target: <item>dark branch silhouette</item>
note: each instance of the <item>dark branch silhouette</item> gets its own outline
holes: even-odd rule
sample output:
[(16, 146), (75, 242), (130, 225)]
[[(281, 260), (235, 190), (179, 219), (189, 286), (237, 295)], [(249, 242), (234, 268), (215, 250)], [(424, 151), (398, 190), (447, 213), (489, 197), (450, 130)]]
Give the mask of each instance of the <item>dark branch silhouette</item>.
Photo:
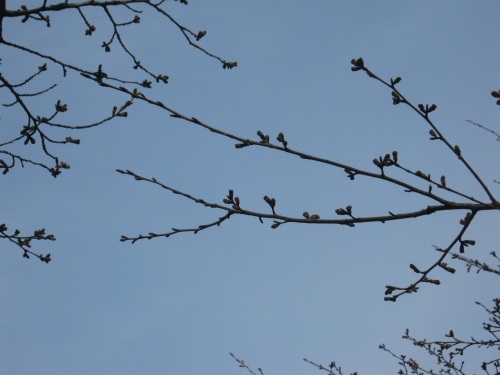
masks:
[[(468, 246), (474, 246), (476, 241), (464, 237), (467, 230), (478, 213), (485, 211), (500, 210), (500, 205), (486, 184), (466, 159), (458, 145), (453, 145), (432, 120), (431, 113), (437, 109), (436, 105), (413, 104), (396, 86), (402, 81), (400, 77), (386, 81), (379, 77), (365, 66), (362, 58), (352, 60), (352, 71), (362, 71), (391, 90), (391, 98), (394, 105), (406, 105), (429, 125), (430, 140), (440, 142), (463, 164), (479, 185), (485, 196), (480, 199), (449, 185), (444, 174), (437, 180), (420, 170), (413, 170), (405, 166), (399, 153), (395, 151), (373, 159), (376, 171), (367, 170), (293, 149), (283, 133), (279, 133), (276, 138), (277, 143), (271, 142), (271, 136), (259, 131), (255, 140), (245, 138), (210, 125), (194, 117), (182, 114), (159, 101), (152, 99), (137, 89), (132, 90), (106, 82), (101, 82), (89, 75), (83, 75), (102, 86), (128, 95), (131, 100), (139, 100), (164, 110), (172, 117), (185, 121), (236, 142), (236, 149), (251, 147), (263, 147), (311, 161), (342, 169), (350, 180), (362, 177), (381, 180), (389, 184), (398, 186), (406, 192), (417, 194), (426, 198), (432, 203), (415, 211), (396, 213), (390, 211), (376, 216), (365, 216), (361, 213), (355, 215), (354, 205), (350, 204), (335, 211), (336, 218), (330, 217), (326, 218), (318, 214), (305, 211), (300, 215), (286, 215), (277, 213), (276, 206), (277, 198), (262, 197), (271, 210), (267, 212), (247, 208), (233, 190), (222, 200), (223, 204), (204, 200), (160, 182), (154, 178), (147, 178), (129, 170), (116, 170), (120, 173), (131, 176), (138, 181), (146, 181), (203, 206), (224, 211), (225, 214), (212, 222), (185, 229), (174, 228), (168, 232), (143, 234), (134, 237), (122, 235), (121, 241), (130, 241), (134, 244), (137, 240), (171, 236), (175, 234), (187, 232), (195, 233), (221, 225), (232, 216), (245, 216), (258, 218), (262, 222), (266, 219), (271, 221), (271, 227), (275, 229), (290, 223), (346, 225), (352, 227), (360, 224), (374, 222), (384, 223), (423, 216), (445, 211), (466, 211), (460, 222), (461, 228), (446, 247), (434, 247), (439, 254), (433, 263), (423, 268), (411, 264), (410, 267), (418, 276), (415, 282), (403, 287), (390, 285), (386, 286), (385, 297), (386, 301), (395, 301), (402, 295), (417, 292), (422, 284), (440, 285), (440, 280), (428, 277), (433, 269), (440, 268), (454, 274), (455, 270), (445, 262), (454, 247), (458, 246), (462, 255)], [(410, 178), (403, 180), (390, 176), (391, 168), (397, 168), (407, 173)], [(439, 191), (446, 191), (456, 196), (456, 200), (445, 199)], [(427, 188), (421, 186), (422, 181), (426, 184)]]
[(7, 226), (4, 224), (0, 224), (0, 238), (6, 239), (23, 251), (23, 257), (29, 259), (31, 255), (37, 258), (46, 263), (49, 263), (51, 260), (51, 256), (50, 252), (45, 255), (41, 254), (37, 254), (30, 250), (31, 249), (32, 241), (41, 241), (46, 240), (50, 241), (54, 241), (57, 239), (51, 234), (46, 234), (45, 229), (40, 229), (35, 231), (33, 235), (27, 236), (26, 235), (22, 236), (20, 231), (17, 228), (13, 233), (9, 234)]
[[(283, 132), (271, 136), (260, 130), (255, 129), (257, 136), (251, 139), (234, 134), (182, 113), (146, 94), (147, 90), (158, 84), (168, 84), (170, 77), (164, 72), (157, 72), (142, 62), (129, 45), (123, 32), (124, 28), (138, 28), (144, 11), (158, 14), (162, 22), (173, 25), (188, 45), (221, 64), (223, 69), (234, 69), (238, 63), (227, 61), (202, 47), (199, 42), (208, 33), (204, 30), (194, 31), (181, 24), (167, 11), (168, 7), (178, 5), (172, 2), (144, 0), (62, 1), (51, 3), (45, 0), (34, 6), (20, 5), (19, 9), (7, 9), (6, 0), (0, 0), (0, 43), (6, 51), (15, 51), (32, 60), (37, 68), (24, 74), (21, 80), (11, 77), (0, 59), (0, 89), (5, 111), (19, 110), (22, 118), (16, 121), (18, 134), (0, 137), (0, 168), (5, 176), (15, 167), (30, 165), (48, 172), (55, 178), (71, 166), (55, 154), (53, 145), (78, 145), (82, 142), (69, 134), (100, 126), (127, 116), (134, 103), (143, 102), (165, 111), (169, 116), (230, 140), (237, 150), (249, 147), (270, 149), (294, 157), (339, 169), (354, 183), (378, 180), (407, 192), (410, 200), (415, 194), (426, 199), (426, 204), (412, 211), (396, 212), (385, 210), (376, 215), (367, 215), (353, 202), (348, 202), (330, 215), (308, 211), (305, 203), (302, 212), (284, 213), (276, 197), (264, 196), (265, 209), (247, 207), (232, 189), (221, 195), (221, 202), (210, 202), (161, 182), (126, 169), (118, 169), (117, 172), (151, 184), (205, 207), (217, 210), (222, 214), (210, 222), (188, 228), (172, 228), (164, 232), (121, 237), (121, 241), (134, 243), (144, 239), (166, 238), (179, 233), (196, 233), (222, 225), (232, 217), (244, 216), (268, 222), (273, 229), (294, 224), (355, 226), (370, 223), (386, 223), (454, 211), (460, 211), (456, 233), (450, 236), (446, 246), (435, 246), (436, 258), (426, 266), (408, 265), (417, 276), (408, 286), (386, 286), (385, 301), (396, 301), (400, 296), (417, 292), (425, 284), (439, 285), (440, 281), (431, 275), (437, 268), (452, 273), (457, 271), (447, 263), (449, 259), (457, 259), (465, 263), (467, 271), (475, 270), (486, 274), (500, 275), (500, 268), (465, 255), (467, 248), (476, 245), (476, 240), (467, 238), (467, 231), (478, 216), (484, 211), (499, 211), (500, 204), (489, 187), (463, 154), (459, 145), (453, 144), (432, 119), (432, 114), (438, 107), (434, 104), (415, 104), (399, 89), (401, 78), (383, 79), (367, 68), (362, 58), (352, 59), (352, 72), (363, 72), (388, 89), (393, 104), (408, 106), (429, 128), (430, 140), (442, 144), (466, 169), (481, 190), (479, 197), (452, 185), (444, 174), (437, 179), (422, 170), (417, 170), (405, 164), (403, 152), (385, 150), (373, 159), (373, 171), (315, 155), (291, 145)], [(6, 38), (4, 19), (16, 19), (23, 23), (37, 23), (42, 28), (57, 25), (57, 18), (71, 11), (76, 12), (81, 20), (84, 36), (95, 37), (97, 28), (104, 24), (111, 26), (111, 32), (99, 47), (109, 54), (117, 50), (124, 53), (130, 70), (122, 75), (107, 68), (105, 62), (91, 66), (74, 64), (46, 51), (43, 46), (31, 47), (26, 44)], [(65, 123), (63, 113), (71, 110), (62, 97), (42, 112), (31, 105), (31, 99), (50, 93), (58, 86), (58, 80), (41, 89), (33, 88), (53, 68), (60, 70), (61, 80), (73, 73), (82, 82), (93, 83), (96, 90), (109, 91), (116, 93), (117, 103), (96, 121), (84, 118), (80, 124)], [(489, 336), (483, 339), (461, 339), (451, 330), (443, 340), (416, 339), (407, 331), (403, 337), (436, 359), (442, 374), (465, 374), (464, 364), (455, 359), (471, 348), (499, 350), (500, 314), (500, 299), (495, 297), (493, 309), (482, 306), (489, 316), (489, 321), (482, 326)], [(6, 224), (1, 224), (0, 236), (19, 249), (25, 258), (35, 257), (46, 263), (51, 262), (51, 254), (39, 254), (30, 248), (35, 241), (55, 241), (55, 237), (41, 229), (35, 230), (32, 235), (22, 235), (20, 230), (9, 231)], [(381, 344), (380, 348), (398, 360), (401, 374), (436, 374), (434, 370), (422, 368), (416, 360), (404, 355), (396, 354)], [(343, 375), (342, 368), (332, 361), (327, 367), (304, 358), (309, 364), (331, 375)], [(500, 358), (484, 361), (481, 369), (488, 374), (500, 371)], [(38, 151), (36, 156), (28, 157), (12, 148), (21, 143)], [(264, 374), (260, 368), (255, 372), (241, 359), (230, 353), (239, 366), (253, 375)], [(96, 26), (88, 13), (89, 9), (96, 9), (103, 14)], [(467, 120), (472, 124), (500, 138), (496, 132), (475, 122)], [(500, 91), (493, 91), (491, 95), (500, 103)], [(403, 171), (404, 178), (395, 178), (394, 170)], [(497, 264), (499, 259), (494, 251), (490, 253)], [(188, 5), (188, 0), (176, 0), (179, 4)], [(47, 39), (47, 44), (58, 42)]]
[[(5, 110), (20, 110), (21, 115), (14, 125), (19, 128), (18, 136), (0, 136), (0, 169), (4, 175), (17, 166), (23, 167), (29, 165), (40, 168), (55, 177), (70, 168), (70, 163), (61, 160), (54, 152), (52, 145), (59, 144), (78, 145), (82, 142), (70, 134), (102, 125), (127, 116), (134, 99), (126, 100), (109, 109), (109, 113), (94, 121), (83, 118), (80, 124), (65, 123), (62, 114), (71, 110), (62, 98), (54, 102), (53, 107), (47, 108), (42, 112), (33, 105), (31, 99), (49, 93), (58, 85), (57, 81), (42, 90), (32, 89), (48, 71), (54, 68), (61, 69), (61, 80), (71, 73), (77, 73), (82, 80), (89, 76), (99, 83), (114, 82), (129, 88), (149, 89), (155, 84), (168, 84), (169, 76), (162, 72), (154, 72), (128, 47), (126, 38), (122, 32), (125, 28), (139, 28), (142, 12), (157, 13), (165, 24), (173, 24), (187, 43), (209, 57), (218, 61), (224, 69), (231, 69), (237, 66), (237, 62), (229, 62), (202, 47), (199, 42), (206, 34), (205, 30), (195, 32), (180, 23), (167, 11), (167, 7), (177, 5), (163, 1), (137, 0), (93, 1), (59, 1), (51, 4), (47, 1), (39, 1), (38, 4), (20, 5), (18, 9), (7, 9), (6, 0), (0, 0), (0, 40), (4, 53), (10, 50), (23, 53), (25, 59), (33, 61), (39, 67), (34, 71), (25, 73), (25, 77), (20, 81), (11, 77), (7, 71), (9, 61), (0, 60), (0, 90), (2, 94), (2, 105)], [(46, 27), (58, 27), (58, 21), (69, 12), (77, 12), (83, 23), (73, 25), (77, 28), (83, 26), (82, 33), (89, 37), (95, 37), (95, 31), (107, 23), (112, 26), (112, 33), (101, 47), (107, 52), (114, 50), (122, 50), (126, 55), (130, 63), (130, 72), (119, 75), (104, 68), (104, 62), (96, 66), (87, 66), (70, 63), (55, 55), (45, 52), (48, 46), (59, 42), (48, 38), (42, 46), (30, 47), (22, 41), (18, 42), (8, 39), (4, 21), (8, 19), (17, 19), (21, 23), (35, 22), (39, 25), (41, 34)], [(38, 156), (25, 156), (13, 147), (21, 143), (26, 147), (40, 149)], [(87, 14), (89, 9), (100, 9), (105, 17), (98, 17), (96, 26)], [(137, 73), (145, 75), (139, 81), (128, 77), (137, 77)], [(1, 237), (17, 241), (18, 237), (5, 235)], [(125, 22), (117, 21), (118, 12), (121, 19), (129, 19)], [(33, 254), (24, 247), (24, 255)], [(181, 0), (180, 4), (188, 5), (188, 0)]]

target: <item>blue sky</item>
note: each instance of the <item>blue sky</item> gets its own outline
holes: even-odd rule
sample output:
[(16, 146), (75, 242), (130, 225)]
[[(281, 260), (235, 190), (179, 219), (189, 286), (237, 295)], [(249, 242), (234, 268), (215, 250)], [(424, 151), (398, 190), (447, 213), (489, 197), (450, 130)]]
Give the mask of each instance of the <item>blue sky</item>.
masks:
[[(451, 328), (465, 336), (479, 333), (483, 315), (474, 300), (490, 303), (499, 281), (490, 275), (467, 274), (462, 264), (449, 261), (459, 270), (456, 276), (437, 271), (441, 287), (426, 286), (416, 295), (403, 297), (395, 304), (382, 301), (385, 284), (405, 285), (415, 279), (408, 265), (428, 266), (436, 257), (432, 245), (447, 246), (458, 232), (462, 213), (445, 213), (399, 223), (359, 225), (355, 228), (285, 225), (276, 230), (251, 218), (234, 217), (218, 229), (131, 244), (119, 242), (120, 235), (167, 231), (211, 222), (222, 214), (114, 172), (118, 167), (151, 177), (209, 201), (220, 202), (232, 188), (245, 206), (266, 211), (265, 194), (277, 198), (277, 211), (298, 217), (304, 210), (332, 218), (336, 208), (352, 205), (357, 213), (374, 214), (423, 208), (429, 202), (388, 185), (360, 178), (349, 182), (344, 172), (264, 149), (235, 149), (233, 142), (174, 119), (159, 110), (138, 103), (131, 106), (128, 118), (80, 133), (54, 133), (82, 139), (81, 145), (53, 148), (72, 167), (56, 179), (31, 165), (2, 176), (0, 209), (8, 226), (29, 232), (42, 226), (58, 237), (55, 243), (36, 244), (36, 251), (52, 253), (53, 261), (48, 265), (23, 259), (18, 251), (4, 243), (0, 261), (1, 299), (0, 372), (7, 374), (244, 374), (228, 354), (232, 352), (266, 374), (308, 374), (316, 371), (301, 358), (327, 364), (334, 359), (348, 371), (363, 373), (396, 373), (396, 362), (377, 348), (381, 342), (399, 353), (419, 353), (399, 338), (407, 327), (418, 337), (439, 338)], [(152, 89), (149, 94), (185, 114), (253, 140), (258, 129), (274, 137), (283, 131), (292, 148), (375, 171), (372, 159), (396, 149), (407, 166), (437, 176), (446, 174), (448, 183), (480, 198), (482, 191), (453, 156), (438, 143), (428, 141), (428, 127), (406, 107), (393, 106), (389, 91), (363, 74), (350, 72), (350, 59), (362, 56), (369, 68), (384, 78), (402, 76), (401, 90), (417, 103), (437, 103), (434, 119), (453, 144), (459, 144), (465, 156), (498, 196), (498, 145), (495, 138), (465, 122), (467, 118), (498, 130), (498, 110), (489, 92), (499, 89), (498, 3), (493, 1), (385, 2), (296, 1), (250, 2), (192, 0), (187, 7), (171, 0), (165, 6), (178, 21), (194, 30), (208, 30), (200, 45), (230, 61), (239, 61), (237, 70), (222, 70), (220, 64), (187, 45), (179, 31), (148, 13), (123, 36), (143, 63), (170, 76), (170, 84)], [(97, 27), (95, 36), (83, 37), (85, 26), (76, 13), (51, 14), (52, 28), (36, 22), (4, 21), (4, 38), (42, 49), (70, 62), (134, 74), (118, 48), (106, 55), (100, 46), (110, 35), (101, 11), (87, 13)], [(73, 124), (97, 120), (128, 99), (84, 82), (74, 72), (62, 81), (59, 69), (50, 65), (46, 80), (34, 83), (44, 88), (51, 79), (61, 80), (57, 89), (31, 103), (42, 113), (61, 98), (70, 108), (61, 118)], [(468, 254), (487, 260), (489, 251), (498, 250), (498, 221), (492, 213), (484, 213), (472, 224), (467, 236), (479, 242)], [(2, 73), (20, 79), (40, 63), (1, 45)], [(14, 111), (1, 110), (3, 129), (20, 121)], [(38, 156), (37, 148), (11, 148)], [(486, 358), (474, 352), (469, 360), (474, 364)], [(424, 352), (414, 358), (427, 364)]]

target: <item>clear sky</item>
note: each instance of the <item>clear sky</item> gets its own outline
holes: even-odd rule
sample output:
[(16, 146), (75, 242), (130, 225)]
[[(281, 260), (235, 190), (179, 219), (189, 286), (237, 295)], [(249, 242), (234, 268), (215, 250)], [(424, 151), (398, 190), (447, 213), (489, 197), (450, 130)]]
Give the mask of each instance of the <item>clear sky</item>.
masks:
[[(42, 227), (57, 237), (56, 243), (35, 243), (35, 251), (53, 254), (51, 264), (24, 260), (18, 250), (3, 242), (0, 260), (0, 374), (122, 374), (245, 374), (228, 354), (232, 352), (266, 374), (310, 374), (316, 371), (301, 358), (327, 364), (334, 359), (346, 370), (367, 374), (396, 373), (397, 362), (377, 348), (380, 343), (427, 364), (427, 356), (400, 339), (406, 327), (418, 337), (439, 338), (451, 328), (464, 336), (480, 335), (483, 313), (473, 301), (488, 303), (498, 295), (499, 280), (487, 274), (467, 274), (463, 265), (449, 260), (459, 270), (454, 276), (437, 270), (442, 286), (425, 286), (415, 295), (402, 297), (396, 304), (383, 301), (385, 284), (406, 285), (416, 279), (408, 264), (426, 267), (437, 257), (432, 245), (447, 246), (459, 231), (462, 213), (445, 213), (398, 223), (358, 225), (354, 228), (287, 224), (275, 230), (253, 218), (234, 217), (219, 228), (132, 244), (119, 242), (120, 236), (198, 226), (215, 220), (224, 213), (204, 208), (156, 187), (116, 173), (115, 168), (129, 169), (218, 204), (232, 188), (245, 207), (267, 211), (264, 195), (275, 197), (279, 213), (298, 216), (305, 211), (335, 218), (335, 209), (349, 205), (365, 215), (424, 208), (430, 202), (392, 186), (361, 177), (349, 182), (344, 172), (269, 150), (248, 147), (236, 150), (233, 142), (173, 118), (155, 108), (134, 103), (128, 117), (82, 133), (55, 132), (53, 136), (81, 138), (82, 144), (53, 148), (72, 167), (56, 179), (35, 167), (16, 168), (1, 178), (0, 221), (26, 232)], [(498, 1), (272, 1), (190, 0), (188, 7), (171, 0), (164, 5), (184, 26), (209, 32), (199, 44), (229, 61), (238, 60), (237, 70), (222, 70), (219, 63), (187, 45), (178, 30), (147, 13), (124, 34), (126, 42), (143, 63), (170, 76), (170, 83), (149, 91), (150, 95), (183, 113), (242, 136), (256, 140), (257, 129), (274, 137), (283, 131), (292, 148), (377, 172), (372, 159), (397, 149), (406, 166), (439, 176), (445, 173), (449, 183), (475, 196), (485, 198), (477, 184), (439, 143), (428, 141), (428, 127), (406, 107), (393, 105), (389, 91), (364, 74), (350, 72), (351, 58), (363, 57), (368, 67), (384, 78), (402, 76), (401, 89), (415, 103), (437, 103), (434, 119), (453, 144), (458, 144), (476, 170), (498, 195), (499, 147), (494, 137), (465, 122), (469, 119), (498, 130), (499, 110), (489, 92), (499, 89)], [(115, 46), (107, 55), (100, 45), (111, 36), (103, 11), (96, 10), (86, 14), (97, 29), (93, 37), (84, 37), (85, 25), (76, 12), (52, 14), (50, 29), (36, 21), (4, 20), (4, 38), (57, 54), (60, 59), (92, 69), (103, 63), (105, 69), (132, 72), (131, 65)], [(48, 77), (56, 77), (61, 83), (52, 93), (31, 101), (42, 115), (60, 98), (70, 108), (61, 119), (76, 125), (104, 117), (128, 98), (83, 82), (74, 72), (62, 80), (59, 68), (49, 65)], [(498, 220), (492, 213), (479, 215), (467, 234), (479, 243), (467, 254), (487, 261), (489, 251), (498, 250)], [(1, 45), (2, 72), (20, 80), (41, 62)], [(2, 138), (18, 133), (22, 119), (14, 112), (1, 108)], [(20, 146), (11, 150), (40, 156), (39, 149)], [(470, 364), (493, 358), (473, 351)], [(12, 101), (1, 91), (1, 103)], [(7, 8), (16, 8), (16, 2), (7, 0)]]

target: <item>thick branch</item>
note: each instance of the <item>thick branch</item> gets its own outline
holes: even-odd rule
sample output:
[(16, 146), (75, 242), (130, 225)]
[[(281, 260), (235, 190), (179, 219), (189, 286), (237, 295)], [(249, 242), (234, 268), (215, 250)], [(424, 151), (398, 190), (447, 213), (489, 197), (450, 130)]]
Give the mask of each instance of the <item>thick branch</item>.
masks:
[[(383, 173), (374, 173), (331, 160), (314, 156), (306, 153), (294, 150), (286, 146), (279, 146), (268, 142), (256, 141), (241, 137), (236, 135), (219, 129), (203, 122), (194, 117), (187, 116), (167, 106), (160, 101), (156, 101), (149, 98), (142, 93), (136, 90), (132, 91), (124, 87), (118, 87), (105, 82), (99, 82), (100, 85), (106, 87), (123, 92), (133, 97), (158, 107), (169, 112), (172, 117), (181, 119), (206, 129), (214, 133), (239, 142), (236, 146), (238, 148), (253, 146), (263, 147), (272, 149), (297, 156), (303, 159), (329, 165), (349, 171), (354, 175), (361, 175), (377, 179), (383, 180), (392, 184), (400, 186), (409, 191), (414, 192), (432, 199), (444, 205), (450, 206), (454, 206), (454, 203), (438, 196), (432, 192), (423, 190), (407, 183), (388, 176)], [(87, 78), (95, 80), (92, 76), (84, 75)]]
[[(237, 207), (208, 202), (200, 198), (198, 198), (159, 182), (156, 178), (147, 178), (139, 175), (129, 170), (117, 170), (119, 173), (131, 176), (138, 181), (145, 181), (156, 185), (175, 194), (180, 195), (196, 203), (209, 208), (215, 208), (225, 211), (231, 215), (238, 215), (254, 217), (261, 219), (269, 219), (280, 225), (287, 223), (312, 224), (331, 224), (353, 226), (357, 224), (375, 222), (379, 222), (384, 223), (390, 221), (394, 221), (425, 216), (441, 211), (464, 210), (478, 211), (487, 210), (495, 210), (496, 208), (480, 204), (464, 203), (456, 203), (452, 206), (446, 205), (440, 205), (428, 206), (420, 210), (397, 214), (391, 213), (387, 215), (360, 217), (345, 219), (331, 219), (311, 218), (287, 216), (274, 213), (269, 213), (247, 210)], [(159, 235), (154, 233), (154, 236), (143, 236), (132, 238), (126, 237), (122, 237), (122, 241), (131, 240), (136, 240), (144, 238), (148, 239), (161, 236), (167, 237), (173, 233)], [(176, 233), (188, 231), (195, 232), (214, 226), (215, 225), (202, 225), (195, 229), (179, 230), (175, 230)], [(215, 224), (218, 226), (225, 219)]]

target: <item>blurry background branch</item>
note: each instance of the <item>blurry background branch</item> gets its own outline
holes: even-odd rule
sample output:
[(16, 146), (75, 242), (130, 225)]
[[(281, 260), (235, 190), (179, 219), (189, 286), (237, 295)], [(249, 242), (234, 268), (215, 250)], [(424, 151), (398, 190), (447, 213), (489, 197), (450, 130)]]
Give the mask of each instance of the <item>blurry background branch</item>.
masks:
[(467, 122), (484, 130), (494, 135), (495, 136), (497, 141), (500, 141), (500, 134), (499, 134), (493, 130), (486, 127), (476, 122), (470, 120), (466, 120)]
[[(477, 372), (467, 367), (465, 358), (471, 349), (482, 349), (485, 358), (492, 357), (481, 362), (480, 369), (482, 373), (489, 375), (497, 374), (500, 369), (500, 359), (497, 354), (500, 348), (500, 302), (500, 298), (494, 298), (493, 307), (489, 308), (479, 302), (475, 303), (482, 307), (487, 314), (488, 318), (483, 324), (483, 330), (487, 332), (487, 337), (465, 339), (457, 336), (454, 330), (450, 330), (444, 335), (444, 339), (436, 340), (419, 339), (412, 337), (407, 329), (402, 338), (412, 343), (414, 347), (423, 349), (428, 355), (436, 361), (437, 368), (424, 367), (413, 357), (403, 354), (398, 354), (382, 344), (378, 347), (396, 359), (399, 367), (398, 375), (404, 375), (413, 374), (417, 375), (428, 374), (454, 374), (458, 375), (477, 374)], [(321, 372), (330, 375), (341, 375), (346, 374), (334, 360), (328, 365), (319, 364), (306, 358), (302, 359)], [(257, 375), (243, 360), (236, 357), (231, 352), (230, 355), (236, 360), (240, 367), (245, 368), (251, 375)], [(349, 375), (357, 375), (357, 372), (353, 372)], [(259, 373), (263, 373), (259, 367)]]
[(401, 367), (400, 374), (467, 374), (471, 370), (465, 368), (464, 353), (470, 349), (483, 349), (483, 353), (484, 357), (493, 356), (481, 363), (481, 370), (486, 374), (497, 374), (500, 369), (500, 357), (498, 357), (498, 351), (500, 348), (500, 339), (498, 335), (500, 332), (500, 299), (496, 297), (493, 301), (493, 308), (488, 308), (480, 302), (475, 303), (482, 307), (488, 315), (488, 320), (483, 325), (483, 329), (488, 333), (488, 337), (480, 339), (473, 337), (469, 339), (464, 339), (457, 336), (453, 330), (449, 330), (444, 339), (430, 341), (426, 339), (417, 339), (411, 336), (408, 328), (402, 338), (409, 341), (416, 347), (424, 349), (426, 353), (435, 359), (438, 367), (436, 370), (422, 368), (419, 363), (414, 359), (405, 355), (395, 353), (382, 344), (380, 348), (398, 359), (398, 363)]

